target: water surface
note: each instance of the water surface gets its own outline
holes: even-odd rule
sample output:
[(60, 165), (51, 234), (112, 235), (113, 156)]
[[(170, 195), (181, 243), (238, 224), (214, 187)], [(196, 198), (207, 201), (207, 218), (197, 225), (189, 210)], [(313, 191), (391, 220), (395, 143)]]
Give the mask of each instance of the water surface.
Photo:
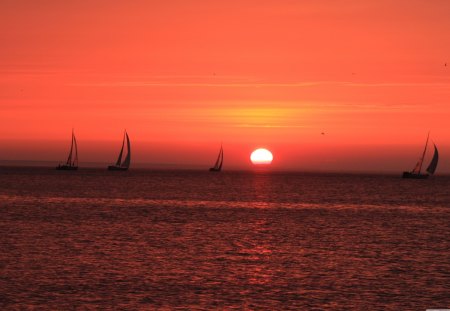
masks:
[(321, 174), (253, 172), (224, 172), (219, 174), (197, 171), (164, 171), (132, 170), (128, 172), (111, 172), (95, 169), (66, 172), (43, 168), (0, 168), (0, 309), (19, 309), (25, 307), (44, 309), (174, 309), (369, 310), (420, 310), (450, 306), (450, 178), (441, 176), (428, 180), (405, 180), (393, 175)]

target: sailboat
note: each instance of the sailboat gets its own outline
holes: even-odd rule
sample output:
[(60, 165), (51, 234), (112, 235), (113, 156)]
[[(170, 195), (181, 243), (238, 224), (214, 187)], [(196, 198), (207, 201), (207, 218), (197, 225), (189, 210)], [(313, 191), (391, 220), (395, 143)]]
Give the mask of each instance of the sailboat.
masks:
[(427, 151), (429, 139), (429, 132), (428, 134), (424, 150), (422, 156), (417, 163), (414, 169), (410, 172), (403, 172), (402, 178), (423, 179), (425, 179), (429, 177), (429, 175), (433, 175), (435, 172), (438, 164), (439, 156), (438, 150), (435, 144), (433, 142), (434, 148), (434, 153), (429, 165), (426, 169), (427, 173), (423, 173), (421, 172), (422, 168), (422, 166)]
[(72, 128), (72, 139), (70, 151), (68, 158), (65, 164), (60, 164), (55, 168), (58, 170), (77, 170), (78, 168), (78, 159), (77, 142), (74, 134), (74, 130)]
[[(126, 131), (124, 133), (122, 147), (115, 165), (112, 165), (108, 166), (108, 170), (117, 171), (127, 171), (130, 165), (131, 155), (130, 142), (129, 137)], [(127, 153), (122, 163), (122, 159), (125, 143), (125, 139), (127, 143)]]
[(209, 170), (209, 171), (214, 172), (220, 172), (222, 168), (223, 162), (223, 147), (222, 144), (216, 161), (214, 167), (211, 167)]

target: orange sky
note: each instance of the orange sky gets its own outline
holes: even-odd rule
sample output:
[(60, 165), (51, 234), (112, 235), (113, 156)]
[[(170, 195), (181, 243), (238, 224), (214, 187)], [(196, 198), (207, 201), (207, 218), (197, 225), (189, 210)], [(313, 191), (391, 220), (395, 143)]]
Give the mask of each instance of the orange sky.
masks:
[(258, 147), (266, 147), (274, 152), (274, 168), (285, 169), (360, 170), (411, 170), (421, 152), (428, 130), (442, 153), (438, 172), (450, 172), (450, 68), (450, 2), (445, 0), (425, 1), (326, 1), (250, 0), (212, 1), (201, 0), (155, 1), (37, 1), (5, 0), (0, 3), (0, 152), (0, 160), (40, 160), (63, 161), (69, 149), (71, 127), (75, 128), (79, 143), (80, 161), (114, 162), (121, 143), (123, 128), (127, 129), (132, 140), (134, 162), (212, 165), (222, 141), (225, 149), (225, 167), (248, 168), (250, 151)]

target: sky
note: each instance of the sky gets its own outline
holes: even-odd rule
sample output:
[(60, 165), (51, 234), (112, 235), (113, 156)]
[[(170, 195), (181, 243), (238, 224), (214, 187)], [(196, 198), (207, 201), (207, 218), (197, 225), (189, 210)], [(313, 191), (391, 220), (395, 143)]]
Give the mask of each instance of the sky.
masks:
[(230, 0), (226, 1), (186, 0), (149, 1), (53, 0), (28, 1), (20, 0), (0, 0), (0, 160), (29, 160), (62, 162), (68, 155), (72, 127), (78, 139), (80, 162), (116, 162), (124, 129), (128, 131), (132, 143), (134, 163), (165, 164), (211, 167), (223, 142), (225, 159), (224, 168), (251, 168), (249, 157), (252, 150), (262, 146), (274, 153), (273, 169), (289, 170), (354, 171), (400, 171), (412, 169), (422, 152), (428, 131), (431, 139), (439, 148), (441, 159), (437, 172), (450, 174), (450, 18), (450, 0), (421, 1), (323, 0)]

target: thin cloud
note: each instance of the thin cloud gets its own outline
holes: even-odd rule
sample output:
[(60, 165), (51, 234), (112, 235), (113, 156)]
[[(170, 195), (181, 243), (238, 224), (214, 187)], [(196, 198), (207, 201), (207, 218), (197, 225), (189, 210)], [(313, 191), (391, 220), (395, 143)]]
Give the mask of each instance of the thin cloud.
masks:
[[(315, 81), (293, 82), (244, 82), (240, 81), (224, 82), (212, 82), (208, 81), (192, 82), (149, 81), (129, 81), (107, 82), (70, 83), (67, 85), (72, 86), (99, 87), (197, 87), (220, 88), (258, 88), (271, 87), (288, 88), (307, 87), (322, 86), (326, 85), (330, 86), (353, 87), (431, 87), (450, 88), (450, 84), (441, 82), (366, 82), (334, 81)], [(247, 79), (243, 79), (243, 81), (248, 81)]]
[(307, 126), (299, 125), (266, 125), (248, 124), (235, 124), (237, 125), (233, 125), (233, 127), (244, 128), (308, 128)]
[(363, 83), (357, 82), (359, 83), (351, 82), (342, 82), (341, 84), (345, 86), (360, 87), (441, 87), (450, 88), (450, 83), (434, 82), (397, 82), (377, 83), (378, 82), (372, 83)]
[(305, 87), (326, 84), (322, 82), (311, 82), (289, 83), (253, 83), (231, 82), (222, 83), (220, 82), (216, 83), (206, 82), (178, 83), (179, 82), (106, 82), (102, 83), (72, 83), (68, 85), (74, 86), (107, 87), (211, 87), (234, 88), (247, 88), (270, 87)]

